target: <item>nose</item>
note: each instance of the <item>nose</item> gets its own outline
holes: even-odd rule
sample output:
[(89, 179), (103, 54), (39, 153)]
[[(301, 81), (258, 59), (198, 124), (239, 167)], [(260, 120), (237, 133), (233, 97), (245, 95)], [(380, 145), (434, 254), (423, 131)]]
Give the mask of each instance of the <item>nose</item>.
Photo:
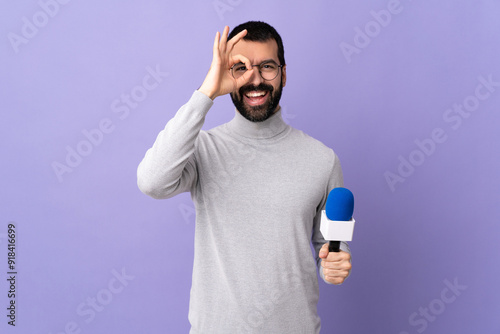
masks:
[(255, 65), (253, 67), (253, 73), (248, 82), (256, 86), (257, 86), (263, 82), (264, 81), (259, 70), (259, 66)]

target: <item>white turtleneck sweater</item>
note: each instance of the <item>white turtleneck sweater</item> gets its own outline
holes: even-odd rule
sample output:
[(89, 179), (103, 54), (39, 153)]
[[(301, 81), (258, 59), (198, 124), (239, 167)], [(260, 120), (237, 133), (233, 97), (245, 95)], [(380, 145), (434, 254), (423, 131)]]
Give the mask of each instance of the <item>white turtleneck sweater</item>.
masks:
[[(189, 102), (182, 107), (159, 134), (152, 148), (148, 150), (138, 169), (138, 184), (141, 191), (154, 198), (168, 198), (185, 191), (190, 191), (196, 210), (195, 250), (189, 313), (192, 334), (279, 333), (320, 333), (320, 320), (317, 314), (318, 286), (316, 270), (320, 265), (319, 250), (325, 241), (320, 232), (320, 215), (330, 190), (343, 185), (340, 163), (333, 151), (318, 141), (283, 122), (280, 109), (268, 120), (256, 123), (248, 121), (237, 112), (231, 121), (208, 131), (201, 130), (206, 114), (214, 102), (201, 92), (195, 91)], [(342, 250), (349, 252), (347, 244), (341, 243)], [(316, 259), (312, 255), (310, 244), (312, 240)]]

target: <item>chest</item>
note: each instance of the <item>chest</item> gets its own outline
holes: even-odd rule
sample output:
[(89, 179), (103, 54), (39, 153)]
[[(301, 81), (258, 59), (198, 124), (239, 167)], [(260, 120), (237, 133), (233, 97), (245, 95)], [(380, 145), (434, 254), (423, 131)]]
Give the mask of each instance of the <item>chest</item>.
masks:
[(283, 142), (278, 145), (252, 145), (239, 142), (215, 143), (198, 157), (199, 193), (206, 205), (217, 202), (220, 208), (224, 207), (228, 210), (236, 208), (252, 210), (256, 212), (265, 211), (281, 212), (296, 216), (313, 217), (324, 195), (328, 177), (329, 167), (305, 150), (290, 143)]

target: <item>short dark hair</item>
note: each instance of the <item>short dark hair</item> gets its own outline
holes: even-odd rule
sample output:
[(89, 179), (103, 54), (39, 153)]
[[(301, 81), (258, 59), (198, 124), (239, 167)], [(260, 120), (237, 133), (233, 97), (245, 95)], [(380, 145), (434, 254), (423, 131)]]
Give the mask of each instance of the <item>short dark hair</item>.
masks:
[(243, 23), (237, 26), (232, 30), (228, 36), (228, 40), (230, 39), (240, 32), (246, 29), (248, 34), (242, 39), (248, 41), (261, 42), (265, 42), (272, 39), (276, 41), (278, 48), (278, 58), (281, 65), (286, 65), (284, 55), (284, 50), (283, 43), (281, 37), (275, 29), (270, 25), (264, 22), (258, 21), (248, 21), (250, 22)]

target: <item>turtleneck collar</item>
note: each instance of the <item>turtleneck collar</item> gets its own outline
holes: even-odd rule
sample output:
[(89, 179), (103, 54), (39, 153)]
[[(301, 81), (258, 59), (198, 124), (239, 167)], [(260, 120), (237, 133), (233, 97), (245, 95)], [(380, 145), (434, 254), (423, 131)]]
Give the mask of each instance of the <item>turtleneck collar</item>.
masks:
[(266, 139), (273, 138), (285, 132), (289, 127), (282, 118), (281, 111), (281, 106), (270, 118), (262, 122), (252, 122), (243, 117), (236, 109), (234, 118), (229, 122), (227, 124), (227, 128), (230, 132), (243, 137), (257, 139)]

